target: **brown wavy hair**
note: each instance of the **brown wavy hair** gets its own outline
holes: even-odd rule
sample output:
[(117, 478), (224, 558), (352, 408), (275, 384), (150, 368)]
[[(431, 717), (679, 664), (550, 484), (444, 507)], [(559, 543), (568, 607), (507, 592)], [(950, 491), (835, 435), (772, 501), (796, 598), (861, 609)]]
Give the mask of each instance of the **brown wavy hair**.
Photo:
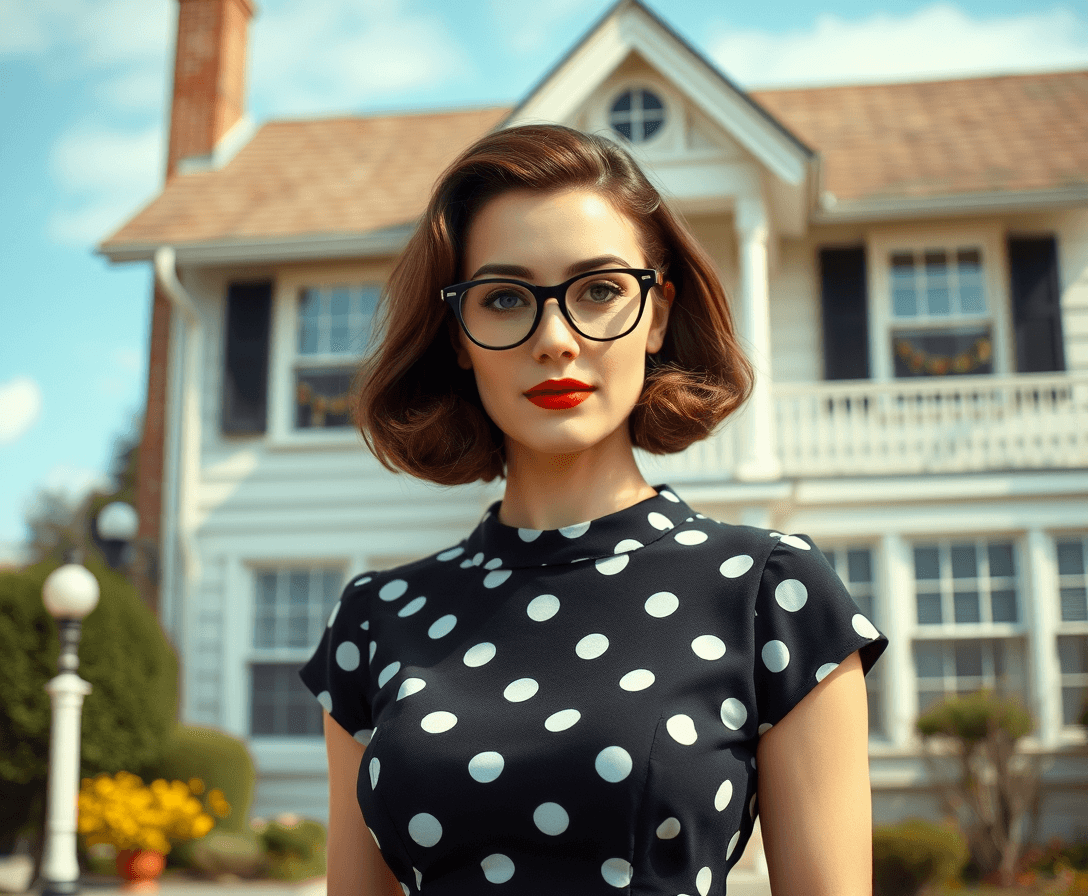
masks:
[(472, 372), (458, 367), (453, 341), (457, 324), (439, 292), (461, 278), (466, 233), (476, 213), (490, 200), (513, 189), (546, 193), (574, 189), (595, 190), (635, 225), (648, 266), (665, 272), (676, 290), (663, 347), (648, 359), (644, 389), (628, 421), (633, 444), (654, 454), (676, 453), (708, 435), (748, 398), (754, 373), (737, 340), (727, 298), (709, 257), (626, 151), (608, 139), (556, 125), (529, 125), (492, 132), (465, 150), (438, 179), (423, 217), (400, 257), (383, 293), (378, 320), (379, 344), (360, 367), (355, 396), (355, 421), (369, 448), (385, 467), (444, 485), (490, 481), (505, 474), (504, 436), (483, 409)]

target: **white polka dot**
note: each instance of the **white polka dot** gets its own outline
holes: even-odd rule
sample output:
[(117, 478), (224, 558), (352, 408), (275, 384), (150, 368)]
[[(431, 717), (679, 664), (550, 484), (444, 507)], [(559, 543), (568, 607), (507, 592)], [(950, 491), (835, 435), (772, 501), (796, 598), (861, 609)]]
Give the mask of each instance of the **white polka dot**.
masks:
[(712, 661), (719, 659), (726, 653), (726, 646), (722, 640), (716, 636), (712, 635), (701, 635), (692, 641), (691, 648), (696, 655), (702, 659)]
[(372, 789), (375, 789), (379, 778), (380, 770), (380, 761), (378, 757), (373, 757), (369, 764), (369, 775)]
[(473, 668), (482, 666), (489, 662), (496, 654), (496, 646), (490, 642), (481, 642), (468, 649), (465, 654), (463, 660), (465, 665)]
[(620, 554), (625, 553), (642, 548), (644, 545), (636, 539), (624, 539), (617, 543), (614, 549), (614, 554)]
[(486, 570), (494, 570), (499, 568), (502, 566), (502, 562), (501, 558), (494, 558), (483, 565)]
[(410, 896), (410, 889), (408, 885), (400, 881), (400, 885), (402, 889), (404, 896)]
[(419, 845), (427, 848), (435, 846), (442, 837), (442, 827), (437, 818), (427, 813), (420, 813), (413, 816), (408, 822), (408, 831), (411, 838)]
[(428, 636), (432, 639), (438, 639), (443, 637), (453, 630), (457, 622), (457, 617), (451, 614), (447, 614), (436, 620), (428, 629)]
[(373, 662), (376, 652), (377, 647), (377, 643), (371, 640), (369, 648), (369, 661)]
[(575, 709), (566, 709), (557, 712), (549, 716), (545, 721), (544, 725), (547, 730), (553, 732), (559, 732), (564, 731), (570, 728), (580, 720), (581, 715), (579, 711)]
[(726, 859), (728, 860), (737, 847), (740, 836), (740, 831), (738, 830), (730, 839), (727, 849)]
[(619, 684), (622, 689), (631, 692), (635, 692), (643, 690), (651, 686), (655, 680), (655, 676), (650, 670), (644, 669), (636, 669), (624, 675), (620, 680)]
[(668, 817), (656, 828), (656, 836), (660, 839), (666, 840), (673, 839), (678, 836), (681, 831), (681, 825), (678, 819), (674, 817)]
[(471, 777), (479, 783), (490, 783), (497, 779), (504, 768), (504, 758), (500, 753), (492, 751), (485, 751), (475, 755), (468, 763), (468, 770)]
[(472, 567), (474, 564), (472, 558), (468, 558), (460, 563), (460, 568), (465, 569)]
[(677, 533), (674, 537), (677, 542), (683, 545), (697, 545), (706, 541), (708, 537), (705, 532), (698, 530), (685, 530)]
[(620, 554), (610, 557), (603, 558), (596, 560), (595, 565), (597, 570), (604, 575), (614, 575), (622, 571), (628, 564), (630, 559), (627, 554)]
[(762, 649), (761, 655), (765, 666), (772, 672), (781, 672), (787, 667), (789, 660), (789, 652), (787, 647), (781, 640), (773, 640), (766, 643)]
[(779, 583), (775, 590), (775, 599), (782, 608), (790, 612), (795, 612), (801, 609), (807, 601), (807, 587), (797, 579), (786, 579)]
[(580, 523), (565, 527), (561, 527), (558, 531), (565, 537), (571, 539), (578, 538), (587, 532), (591, 524), (589, 521)]
[(456, 546), (445, 551), (437, 555), (437, 559), (444, 562), (454, 559), (464, 553), (464, 546)]
[(353, 738), (355, 741), (365, 746), (370, 744), (373, 732), (373, 729), (365, 728), (359, 730), (354, 733)]
[(481, 552), (477, 552), (471, 559), (471, 564), (478, 567), (483, 563), (484, 559), (484, 554)]
[(512, 574), (511, 570), (498, 569), (490, 572), (485, 576), (483, 583), (485, 588), (493, 589), (503, 584)]
[(416, 882), (417, 889), (420, 889), (422, 885), (422, 874), (417, 868), (413, 867), (413, 870)]
[(457, 717), (452, 713), (445, 711), (436, 711), (425, 716), (421, 721), (421, 728), (429, 733), (442, 733), (447, 731), (454, 727), (457, 723)]
[(741, 700), (731, 697), (722, 702), (720, 712), (721, 718), (725, 726), (731, 730), (739, 730), (745, 724), (747, 717), (747, 710)]
[(719, 570), (721, 575), (727, 578), (737, 578), (751, 569), (754, 564), (754, 560), (750, 555), (742, 554), (730, 558), (721, 564)]
[(377, 837), (373, 830), (368, 827), (368, 831), (369, 831), (376, 845), (380, 849), (380, 844)]
[(605, 635), (599, 633), (595, 633), (583, 637), (577, 644), (575, 650), (577, 655), (584, 660), (590, 660), (598, 658), (605, 653), (609, 645), (609, 641)]
[(332, 610), (330, 615), (327, 621), (327, 627), (331, 627), (333, 624), (340, 610), (341, 603), (339, 600)]
[(733, 794), (734, 787), (732, 781), (727, 779), (718, 788), (714, 798), (714, 806), (717, 811), (721, 812), (727, 807)]
[(824, 678), (837, 668), (838, 663), (825, 663), (816, 670), (815, 677), (817, 682), (821, 682)]
[(755, 810), (757, 794), (753, 793), (753, 794), (750, 800), (748, 809), (750, 818), (755, 818)]
[(666, 721), (666, 728), (671, 737), (678, 743), (682, 745), (690, 745), (695, 743), (698, 735), (692, 719), (687, 714), (675, 714)]
[(536, 680), (526, 677), (511, 682), (505, 689), (503, 693), (505, 700), (516, 703), (523, 702), (530, 699), (538, 692), (539, 686)]
[(810, 550), (810, 545), (802, 539), (794, 535), (785, 535), (781, 537), (780, 542), (794, 548), (807, 551)]
[(648, 614), (657, 618), (663, 618), (669, 616), (678, 608), (679, 602), (677, 596), (671, 592), (664, 591), (653, 594), (649, 597), (645, 604), (645, 609)]
[(758, 734), (762, 735), (764, 734), (773, 727), (771, 723), (765, 723), (761, 723), (758, 727)]
[(880, 633), (866, 617), (861, 614), (855, 614), (851, 620), (852, 626), (857, 633), (862, 636), (871, 639), (876, 639), (880, 637)]
[(319, 693), (316, 698), (325, 711), (331, 713), (333, 704), (330, 692), (326, 690)]
[(657, 511), (649, 513), (647, 518), (650, 525), (659, 530), (666, 531), (673, 528), (673, 524), (667, 517)]
[(399, 672), (401, 665), (399, 661), (396, 661), (386, 666), (380, 673), (377, 680), (379, 688), (384, 686), (389, 680)]
[(384, 601), (392, 601), (398, 599), (407, 591), (408, 585), (407, 581), (400, 579), (395, 579), (386, 583), (379, 591), (379, 597)]
[(628, 777), (633, 767), (633, 761), (628, 751), (618, 746), (610, 746), (600, 751), (595, 760), (595, 769), (602, 779), (610, 783), (617, 783)]
[(490, 882), (496, 884), (501, 884), (510, 880), (514, 874), (515, 868), (514, 864), (510, 858), (502, 854), (491, 854), (480, 862), (486, 879)]
[(426, 603), (426, 597), (420, 596), (412, 600), (398, 611), (398, 617), (404, 618), (413, 615), (423, 608)]
[(602, 866), (602, 876), (607, 883), (616, 888), (625, 888), (630, 884), (633, 874), (633, 869), (629, 862), (621, 858), (612, 858), (604, 862)]
[(353, 671), (359, 667), (361, 660), (361, 655), (358, 647), (354, 642), (346, 641), (340, 644), (336, 650), (335, 656), (337, 664), (341, 669), (348, 672)]
[(559, 804), (552, 802), (545, 802), (538, 806), (533, 814), (534, 823), (541, 832), (550, 836), (557, 836), (563, 833), (569, 825), (569, 815)]
[(518, 528), (518, 534), (520, 539), (524, 542), (529, 543), (534, 541), (542, 534), (541, 530), (522, 528)]
[(711, 887), (712, 879), (712, 871), (709, 867), (705, 866), (697, 873), (696, 882), (696, 888), (700, 896), (707, 896)]
[(360, 628), (364, 630), (369, 630), (369, 626), (370, 626), (369, 620), (365, 620), (360, 624)]
[(560, 607), (560, 600), (554, 595), (547, 594), (540, 595), (529, 602), (526, 611), (530, 619), (537, 622), (541, 622), (546, 621), (554, 616), (558, 611)]
[(426, 686), (426, 682), (422, 679), (414, 677), (405, 679), (402, 683), (396, 699), (401, 700), (418, 692)]
[(659, 492), (660, 496), (674, 503), (679, 503), (680, 499), (676, 495), (670, 491), (666, 489)]

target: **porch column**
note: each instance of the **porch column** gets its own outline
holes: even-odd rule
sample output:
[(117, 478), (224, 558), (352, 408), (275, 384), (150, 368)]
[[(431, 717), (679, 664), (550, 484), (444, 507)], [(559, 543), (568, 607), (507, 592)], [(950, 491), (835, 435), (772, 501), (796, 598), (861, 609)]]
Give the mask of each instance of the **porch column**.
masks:
[(773, 480), (780, 476), (781, 470), (774, 433), (771, 368), (768, 260), (768, 228), (764, 204), (760, 198), (743, 198), (737, 200), (735, 208), (735, 225), (738, 241), (739, 257), (741, 322), (743, 341), (756, 372), (755, 384), (743, 416), (736, 474), (742, 480)]
[(1027, 604), (1029, 681), (1034, 691), (1029, 695), (1037, 722), (1035, 734), (1044, 746), (1052, 747), (1057, 744), (1062, 726), (1061, 675), (1057, 654), (1056, 638), (1059, 619), (1057, 596), (1059, 592), (1055, 551), (1052, 539), (1041, 529), (1033, 528), (1027, 531), (1024, 569), (1021, 579), (1023, 586), (1021, 604)]

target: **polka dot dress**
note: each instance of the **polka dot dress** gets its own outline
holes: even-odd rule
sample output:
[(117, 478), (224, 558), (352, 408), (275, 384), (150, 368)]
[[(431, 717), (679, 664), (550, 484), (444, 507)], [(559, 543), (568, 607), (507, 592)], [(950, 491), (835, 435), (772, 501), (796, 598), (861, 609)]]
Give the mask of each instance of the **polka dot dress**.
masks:
[(718, 523), (696, 514), (665, 486), (656, 496), (607, 517), (551, 531), (510, 528), (499, 523), (495, 504), (467, 540), (422, 561), (352, 580), (333, 612), (314, 656), (301, 670), (302, 680), (336, 721), (366, 747), (356, 793), (370, 831), (406, 894), (457, 896), (488, 894), (724, 894), (727, 872), (742, 854), (757, 815), (757, 741), (851, 652), (858, 651), (867, 672), (888, 641), (857, 608), (821, 553), (804, 537)]

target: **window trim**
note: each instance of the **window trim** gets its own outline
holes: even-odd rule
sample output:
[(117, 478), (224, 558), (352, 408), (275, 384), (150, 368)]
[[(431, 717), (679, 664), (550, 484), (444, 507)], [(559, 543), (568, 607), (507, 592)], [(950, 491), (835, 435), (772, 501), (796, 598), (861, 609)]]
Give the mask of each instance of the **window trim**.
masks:
[(1061, 592), (1063, 575), (1058, 567), (1057, 552), (1058, 542), (1069, 540), (1081, 540), (1086, 567), (1082, 576), (1088, 584), (1088, 531), (1074, 530), (1048, 532), (1053, 553), (1053, 592), (1049, 599), (1053, 601), (1053, 612), (1054, 626), (1052, 646), (1055, 652), (1054, 668), (1058, 693), (1058, 729), (1059, 737), (1083, 742), (1083, 735), (1081, 727), (1075, 723), (1066, 723), (1064, 719), (1064, 676), (1068, 674), (1078, 674), (1082, 675), (1086, 673), (1066, 673), (1062, 671), (1058, 649), (1058, 642), (1060, 637), (1088, 637), (1088, 620), (1063, 620), (1061, 610)]
[[(943, 250), (954, 256), (958, 249), (975, 248), (980, 250), (982, 261), (982, 280), (989, 309), (988, 314), (949, 318), (950, 325), (962, 323), (967, 326), (984, 321), (991, 323), (993, 346), (993, 374), (975, 374), (979, 377), (1002, 376), (1014, 372), (1010, 288), (1005, 233), (998, 225), (942, 223), (925, 226), (886, 226), (872, 229), (866, 240), (869, 306), (869, 350), (872, 381), (905, 384), (909, 379), (895, 377), (891, 340), (894, 329), (935, 329), (943, 326), (939, 320), (931, 318), (906, 323), (892, 314), (891, 259), (896, 252), (909, 252), (919, 256), (927, 250)], [(953, 378), (970, 379), (971, 374)]]

